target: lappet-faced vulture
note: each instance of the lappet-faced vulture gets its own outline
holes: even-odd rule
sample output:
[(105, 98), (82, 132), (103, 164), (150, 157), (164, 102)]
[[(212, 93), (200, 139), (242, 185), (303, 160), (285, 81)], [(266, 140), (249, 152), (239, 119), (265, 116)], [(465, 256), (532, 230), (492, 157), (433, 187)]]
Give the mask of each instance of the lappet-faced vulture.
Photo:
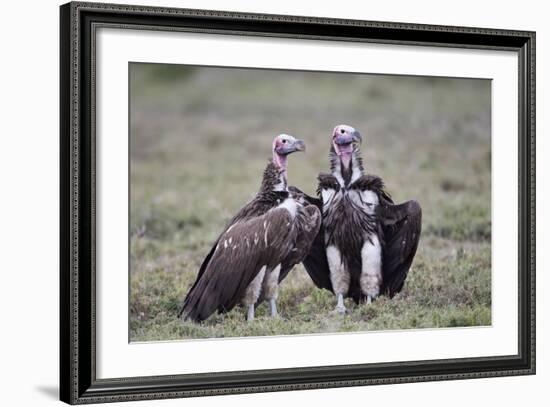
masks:
[(369, 303), (380, 294), (386, 294), (391, 298), (402, 289), (417, 249), (421, 232), (421, 207), (414, 199), (397, 206), (386, 191), (382, 179), (372, 175), (365, 175), (359, 148), (362, 138), (358, 131), (347, 125), (340, 125), (335, 127), (331, 135), (330, 164), (331, 173), (321, 173), (318, 177), (318, 198), (310, 197), (295, 188), (291, 190), (297, 200), (317, 205), (322, 212), (322, 227), (303, 263), (314, 283), (319, 287), (332, 291), (337, 297), (336, 312), (345, 314), (344, 297), (350, 297), (357, 303), (364, 301)]
[(254, 319), (255, 305), (261, 296), (269, 301), (271, 316), (277, 316), (276, 302), (279, 282), (287, 275), (294, 265), (302, 261), (309, 251), (311, 244), (318, 233), (321, 222), (320, 210), (314, 205), (303, 205), (297, 202), (288, 191), (287, 174), (287, 159), (291, 153), (305, 150), (304, 142), (286, 134), (281, 134), (274, 139), (272, 146), (272, 157), (264, 171), (260, 191), (229, 222), (216, 241), (200, 267), (197, 278), (186, 297), (179, 317), (195, 321), (203, 321), (216, 311), (223, 313), (231, 310), (241, 302), (247, 309), (247, 320)]

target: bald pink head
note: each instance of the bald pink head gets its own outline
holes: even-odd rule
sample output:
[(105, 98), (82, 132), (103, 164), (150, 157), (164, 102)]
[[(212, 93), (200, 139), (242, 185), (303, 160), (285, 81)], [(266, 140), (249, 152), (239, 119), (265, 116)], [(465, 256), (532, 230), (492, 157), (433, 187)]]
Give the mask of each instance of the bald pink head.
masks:
[(348, 168), (355, 145), (362, 142), (362, 136), (356, 129), (348, 125), (342, 124), (335, 127), (332, 133), (332, 143), (335, 151), (346, 168)]
[(272, 146), (273, 154), (273, 162), (282, 169), (286, 172), (287, 164), (287, 160), (288, 156), (294, 152), (299, 151), (305, 151), (305, 144), (302, 140), (294, 138), (293, 136), (286, 134), (280, 134), (274, 138)]

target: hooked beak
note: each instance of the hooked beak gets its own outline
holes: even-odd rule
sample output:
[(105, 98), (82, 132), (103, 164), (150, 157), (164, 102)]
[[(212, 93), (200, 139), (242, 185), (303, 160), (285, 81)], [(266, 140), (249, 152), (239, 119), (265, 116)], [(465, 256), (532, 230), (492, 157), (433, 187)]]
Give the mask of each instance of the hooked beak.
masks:
[(355, 143), (362, 143), (362, 137), (360, 133), (355, 130), (351, 133), (337, 134), (334, 140), (334, 143), (339, 146), (350, 145), (348, 144)]
[(304, 152), (306, 150), (306, 146), (303, 140), (299, 139), (297, 139), (294, 143), (295, 152), (296, 151), (300, 151)]
[(306, 147), (304, 141), (299, 139), (297, 139), (292, 142), (287, 143), (279, 149), (278, 153), (283, 155), (287, 155), (293, 153), (297, 151), (305, 151)]

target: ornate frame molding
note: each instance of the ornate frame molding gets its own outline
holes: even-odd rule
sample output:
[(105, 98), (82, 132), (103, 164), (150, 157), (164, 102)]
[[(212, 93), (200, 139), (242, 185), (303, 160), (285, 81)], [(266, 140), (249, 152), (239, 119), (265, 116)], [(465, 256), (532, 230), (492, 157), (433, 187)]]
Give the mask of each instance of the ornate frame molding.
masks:
[[(71, 404), (90, 403), (322, 388), (531, 374), (535, 374), (535, 32), (521, 31), (293, 16), (239, 13), (218, 11), (75, 2), (61, 6), (60, 71), (61, 169), (60, 216), (61, 220), (60, 265), (60, 399)], [(517, 51), (519, 56), (519, 218), (519, 354), (511, 356), (342, 366), (334, 366), (134, 378), (96, 379), (95, 318), (95, 29), (101, 26), (146, 30), (168, 30), (342, 41), (354, 41), (429, 46), (438, 46)]]

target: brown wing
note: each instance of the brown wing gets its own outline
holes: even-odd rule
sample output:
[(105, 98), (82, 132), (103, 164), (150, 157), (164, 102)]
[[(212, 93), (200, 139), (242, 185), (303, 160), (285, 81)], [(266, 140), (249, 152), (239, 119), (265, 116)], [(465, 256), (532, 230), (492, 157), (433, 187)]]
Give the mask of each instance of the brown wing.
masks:
[(224, 312), (230, 311), (242, 298), (247, 287), (263, 267), (271, 268), (280, 263), (290, 250), (295, 237), (296, 231), (289, 212), (283, 208), (276, 208), (270, 210), (263, 215), (249, 219), (238, 221), (229, 227), (219, 238), (217, 244), (209, 254), (210, 258), (204, 270), (191, 289), (186, 298), (180, 315), (184, 318), (196, 321), (204, 320), (217, 310)]
[[(228, 223), (201, 264), (196, 280), (190, 290), (193, 290), (201, 278), (209, 263), (215, 251), (219, 241), (223, 235), (230, 227), (239, 222), (245, 221), (262, 215), (275, 207), (278, 197), (280, 202), (288, 197), (288, 193), (284, 191), (279, 192), (272, 192), (273, 199), (262, 199), (262, 195), (258, 195), (252, 200), (242, 207), (239, 211)], [(183, 311), (183, 307), (178, 314), (178, 318), (181, 317)]]
[[(324, 239), (324, 231), (322, 221), (318, 232), (312, 242), (308, 253), (302, 262), (309, 276), (317, 287), (326, 289), (332, 292), (333, 291), (330, 277), (330, 270), (328, 264)], [(307, 195), (295, 187), (289, 187), (289, 190), (296, 199), (307, 204), (316, 206), (322, 215), (322, 209), (323, 203), (320, 199)]]
[(418, 247), (421, 231), (422, 212), (419, 203), (413, 200), (399, 205), (381, 204), (378, 208), (385, 243), (383, 251), (383, 283), (382, 292), (386, 293), (391, 298), (402, 289), (404, 283)]
[(279, 276), (279, 283), (285, 278), (295, 265), (303, 261), (310, 251), (311, 246), (318, 234), (321, 224), (321, 214), (318, 208), (314, 205), (307, 205), (307, 206), (299, 208), (295, 221), (298, 230), (294, 246), (288, 256), (283, 261), (281, 265), (281, 270)]

